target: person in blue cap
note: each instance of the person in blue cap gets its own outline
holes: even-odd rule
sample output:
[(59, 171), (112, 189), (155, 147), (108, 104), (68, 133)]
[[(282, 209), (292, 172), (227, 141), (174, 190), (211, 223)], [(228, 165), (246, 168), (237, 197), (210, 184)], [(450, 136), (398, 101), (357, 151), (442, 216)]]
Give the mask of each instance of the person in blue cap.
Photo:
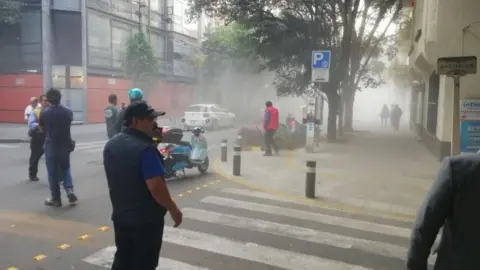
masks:
[[(125, 110), (121, 109), (118, 113), (118, 114), (115, 125), (113, 129), (114, 133), (117, 134), (119, 133), (126, 128), (124, 121)], [(140, 88), (133, 88), (128, 91), (128, 95), (130, 102), (131, 103), (136, 101), (143, 100), (144, 97), (143, 92)]]

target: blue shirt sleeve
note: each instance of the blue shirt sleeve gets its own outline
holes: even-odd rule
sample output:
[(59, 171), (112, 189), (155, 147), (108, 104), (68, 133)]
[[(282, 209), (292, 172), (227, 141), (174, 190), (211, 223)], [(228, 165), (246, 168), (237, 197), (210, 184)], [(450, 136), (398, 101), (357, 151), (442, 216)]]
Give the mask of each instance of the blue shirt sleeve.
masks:
[(28, 125), (29, 129), (33, 129), (38, 126), (38, 123), (36, 115), (34, 111), (33, 111), (29, 114), (28, 121)]
[(153, 147), (147, 147), (143, 152), (141, 158), (141, 162), (142, 172), (144, 180), (152, 179), (152, 178), (165, 175), (165, 171), (163, 165), (163, 163), (159, 155), (158, 150)]

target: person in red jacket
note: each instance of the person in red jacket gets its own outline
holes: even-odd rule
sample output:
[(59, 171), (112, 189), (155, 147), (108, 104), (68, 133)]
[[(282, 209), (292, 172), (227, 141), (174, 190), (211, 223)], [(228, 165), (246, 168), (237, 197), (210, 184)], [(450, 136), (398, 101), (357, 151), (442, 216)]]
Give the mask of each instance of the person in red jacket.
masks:
[(272, 156), (272, 147), (276, 154), (278, 154), (278, 148), (274, 141), (274, 136), (279, 126), (279, 113), (277, 109), (273, 106), (271, 101), (266, 101), (266, 107), (264, 116), (265, 142), (265, 156)]

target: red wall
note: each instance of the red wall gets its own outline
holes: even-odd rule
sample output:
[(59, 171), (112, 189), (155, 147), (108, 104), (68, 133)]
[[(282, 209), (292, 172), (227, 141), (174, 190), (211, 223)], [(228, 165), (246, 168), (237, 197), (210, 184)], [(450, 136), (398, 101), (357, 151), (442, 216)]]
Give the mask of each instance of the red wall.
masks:
[[(111, 79), (104, 77), (94, 77), (90, 76), (88, 79), (88, 123), (100, 123), (104, 122), (104, 117), (103, 110), (108, 104), (108, 96), (111, 94), (116, 94), (119, 100), (118, 105), (120, 106), (122, 102), (129, 104), (127, 93), (128, 89), (131, 88), (131, 83), (129, 80), (121, 79)], [(157, 88), (148, 95), (148, 102), (156, 109), (168, 112), (167, 113), (166, 117), (172, 116), (175, 117), (179, 117), (183, 116), (184, 108), (190, 104), (191, 98), (192, 86), (174, 82), (159, 82)], [(172, 105), (176, 98), (177, 104), (176, 109)]]
[[(37, 97), (43, 94), (43, 80), (42, 75), (2, 75), (0, 78), (0, 122), (9, 123), (25, 123), (23, 113), (31, 97)], [(116, 94), (119, 100), (119, 106), (123, 103), (129, 104), (127, 92), (131, 87), (131, 82), (125, 79), (88, 76), (88, 82), (87, 104), (88, 116), (87, 123), (100, 123), (104, 122), (104, 109), (108, 104), (108, 96), (111, 94)], [(173, 82), (159, 82), (157, 89), (150, 93), (148, 97), (148, 101), (155, 109), (162, 110), (167, 112), (167, 117), (179, 117), (183, 116), (184, 108), (190, 104), (191, 100), (192, 86), (185, 84)]]
[(9, 123), (25, 123), (24, 116), (24, 110), (29, 104), (29, 99), (32, 97), (37, 97), (43, 94), (43, 79), (42, 75), (35, 75), (29, 74), (27, 75), (0, 75), (0, 122)]

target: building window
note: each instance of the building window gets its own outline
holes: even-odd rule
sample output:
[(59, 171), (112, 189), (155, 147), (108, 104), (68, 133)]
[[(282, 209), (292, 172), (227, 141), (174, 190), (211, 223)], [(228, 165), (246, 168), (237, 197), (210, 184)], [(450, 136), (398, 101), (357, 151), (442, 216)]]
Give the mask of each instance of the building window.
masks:
[(128, 39), (131, 35), (131, 30), (129, 30), (122, 28), (116, 27), (112, 27), (112, 60), (113, 58), (112, 67), (122, 69), (124, 64), (126, 49), (126, 43)]
[(150, 35), (150, 40), (153, 51), (155, 56), (160, 59), (164, 59), (165, 55), (165, 41), (164, 37), (159, 34), (155, 33), (152, 32)]
[(111, 7), (112, 13), (120, 16), (126, 18), (131, 19), (132, 17), (132, 1), (130, 0), (111, 0)]
[(111, 67), (111, 33), (110, 20), (90, 12), (88, 15), (88, 63), (92, 66), (107, 67)]
[(439, 82), (439, 75), (437, 75), (435, 71), (430, 75), (428, 87), (428, 91), (427, 124), (427, 130), (431, 135), (435, 135), (437, 127), (438, 109), (439, 89), (440, 80)]
[(41, 15), (40, 11), (36, 10), (32, 10), (26, 12), (22, 14), (21, 19), (21, 52), (23, 67), (28, 70), (36, 70), (41, 68), (42, 64), (41, 32)]

